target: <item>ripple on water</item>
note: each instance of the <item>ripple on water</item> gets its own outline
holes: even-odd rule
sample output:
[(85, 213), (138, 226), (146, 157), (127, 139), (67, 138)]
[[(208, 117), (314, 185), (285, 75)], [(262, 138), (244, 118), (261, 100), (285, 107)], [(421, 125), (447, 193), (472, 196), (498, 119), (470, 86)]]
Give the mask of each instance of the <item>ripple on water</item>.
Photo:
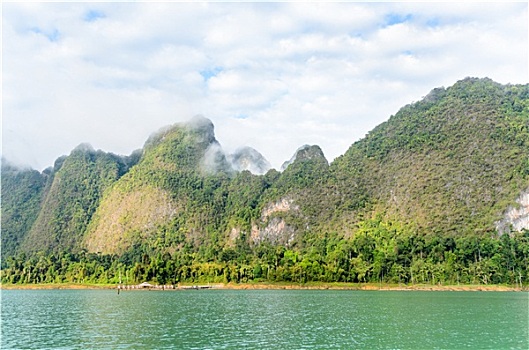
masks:
[(2, 291), (2, 349), (80, 349), (135, 349), (139, 348), (174, 349), (292, 349), (332, 349), (443, 348), (447, 349), (468, 348), (528, 348), (528, 293), (366, 292), (342, 291), (247, 291), (209, 290), (207, 291), (125, 292), (118, 295), (113, 291)]

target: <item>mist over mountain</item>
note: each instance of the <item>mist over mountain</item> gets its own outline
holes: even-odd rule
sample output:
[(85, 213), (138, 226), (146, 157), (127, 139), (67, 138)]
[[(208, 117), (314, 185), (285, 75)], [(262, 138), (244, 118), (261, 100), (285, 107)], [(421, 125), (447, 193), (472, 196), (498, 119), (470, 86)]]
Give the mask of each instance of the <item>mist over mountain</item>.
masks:
[[(295, 270), (307, 280), (345, 280), (364, 281), (379, 278), (402, 278), (413, 281), (419, 260), (433, 269), (439, 263), (446, 269), (453, 253), (459, 260), (458, 270), (445, 279), (461, 278), (459, 267), (485, 263), (494, 250), (480, 245), (480, 241), (501, 242), (498, 237), (525, 237), (529, 219), (529, 85), (500, 85), (488, 79), (466, 78), (447, 88), (436, 88), (421, 101), (405, 106), (329, 164), (319, 146), (301, 146), (279, 172), (256, 150), (246, 146), (227, 156), (215, 138), (213, 122), (201, 116), (161, 129), (149, 138), (142, 149), (127, 157), (118, 156), (81, 145), (43, 173), (28, 169), (19, 169), (2, 161), (2, 252), (5, 257), (26, 254), (93, 253), (115, 257), (127, 268), (153, 266), (154, 261), (178, 263), (179, 278), (186, 280), (201, 276), (240, 280), (245, 266), (252, 266), (252, 278), (258, 278), (266, 265), (268, 279), (291, 280)], [(156, 270), (133, 270), (145, 278), (158, 277)], [(186, 269), (199, 263), (201, 272), (195, 277)], [(466, 252), (468, 247), (477, 247), (479, 254)], [(492, 279), (492, 275), (468, 278)], [(433, 275), (422, 275), (430, 281)]]
[(234, 170), (238, 171), (242, 171), (247, 170), (256, 175), (262, 175), (272, 168), (271, 164), (266, 159), (263, 155), (256, 150), (250, 147), (243, 147), (238, 149), (232, 154), (227, 157), (232, 166)]

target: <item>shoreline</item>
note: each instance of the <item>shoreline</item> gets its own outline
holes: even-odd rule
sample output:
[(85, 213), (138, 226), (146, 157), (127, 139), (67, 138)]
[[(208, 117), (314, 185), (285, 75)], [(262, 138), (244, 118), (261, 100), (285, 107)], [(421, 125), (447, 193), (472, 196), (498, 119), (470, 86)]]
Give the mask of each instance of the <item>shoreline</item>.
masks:
[[(407, 285), (403, 284), (345, 283), (308, 283), (304, 284), (282, 283), (238, 283), (191, 284), (193, 283), (180, 284), (173, 289), (165, 288), (164, 291), (174, 291), (190, 289), (194, 286), (208, 286), (207, 289), (244, 290), (341, 290), (364, 291), (472, 291), (519, 292), (528, 291), (527, 287), (522, 288), (518, 287), (503, 285), (433, 285), (421, 284)], [(114, 284), (93, 284), (59, 283), (53, 283), (51, 284), (0, 284), (0, 290), (107, 290), (118, 289), (118, 285)], [(146, 289), (121, 289), (124, 291), (145, 290)], [(160, 288), (148, 288), (148, 290), (163, 290)]]
[(511, 286), (499, 285), (438, 285), (416, 284), (412, 285), (398, 284), (378, 284), (368, 283), (364, 284), (348, 283), (322, 283), (312, 284), (310, 283), (302, 285), (296, 284), (271, 284), (267, 283), (261, 284), (245, 283), (247, 284), (225, 284), (223, 289), (255, 289), (302, 290), (340, 290), (363, 291), (503, 291), (507, 292), (518, 291), (527, 291), (527, 290)]

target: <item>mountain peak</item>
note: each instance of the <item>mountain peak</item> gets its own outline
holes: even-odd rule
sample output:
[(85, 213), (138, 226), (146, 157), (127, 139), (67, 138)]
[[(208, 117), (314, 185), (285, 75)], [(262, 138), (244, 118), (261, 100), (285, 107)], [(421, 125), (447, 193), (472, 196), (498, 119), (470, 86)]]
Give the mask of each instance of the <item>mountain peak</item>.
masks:
[(187, 122), (184, 125), (198, 137), (197, 140), (199, 142), (203, 142), (209, 145), (217, 142), (215, 138), (214, 130), (214, 126), (213, 122), (209, 119), (201, 115), (196, 115), (191, 119)]
[(157, 132), (151, 134), (145, 143), (144, 150), (146, 150), (156, 146), (165, 140), (171, 135), (184, 131), (184, 132), (193, 134), (197, 142), (209, 145), (216, 142), (214, 131), (214, 126), (211, 120), (200, 115), (197, 115), (186, 122), (177, 123), (160, 128)]
[(91, 144), (89, 143), (84, 142), (75, 147), (72, 152), (92, 153), (96, 152), (95, 151), (95, 150)]
[(212, 130), (214, 129), (214, 125), (212, 121), (209, 119), (201, 115), (196, 115), (193, 117), (187, 122), (185, 124), (189, 127), (193, 129), (197, 129)]
[(288, 161), (284, 162), (281, 167), (281, 171), (285, 170), (289, 165), (297, 162), (304, 161), (312, 160), (321, 161), (328, 165), (328, 162), (324, 155), (323, 151), (321, 149), (318, 145), (308, 145), (306, 144), (297, 149), (293, 157)]
[(227, 157), (235, 171), (242, 171), (247, 170), (254, 174), (258, 175), (262, 175), (271, 169), (271, 164), (266, 160), (264, 156), (252, 147), (245, 146), (236, 150), (233, 154)]

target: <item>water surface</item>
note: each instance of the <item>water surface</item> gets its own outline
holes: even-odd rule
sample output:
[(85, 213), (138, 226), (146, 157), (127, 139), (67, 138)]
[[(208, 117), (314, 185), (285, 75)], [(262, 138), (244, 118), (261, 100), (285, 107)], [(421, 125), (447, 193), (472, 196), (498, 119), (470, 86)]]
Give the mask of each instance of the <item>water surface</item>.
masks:
[(3, 290), (2, 297), (1, 349), (284, 349), (529, 349), (529, 294), (524, 292), (439, 292), (411, 291), (329, 291), (289, 290), (213, 290), (191, 291), (126, 291), (118, 295), (114, 290)]

